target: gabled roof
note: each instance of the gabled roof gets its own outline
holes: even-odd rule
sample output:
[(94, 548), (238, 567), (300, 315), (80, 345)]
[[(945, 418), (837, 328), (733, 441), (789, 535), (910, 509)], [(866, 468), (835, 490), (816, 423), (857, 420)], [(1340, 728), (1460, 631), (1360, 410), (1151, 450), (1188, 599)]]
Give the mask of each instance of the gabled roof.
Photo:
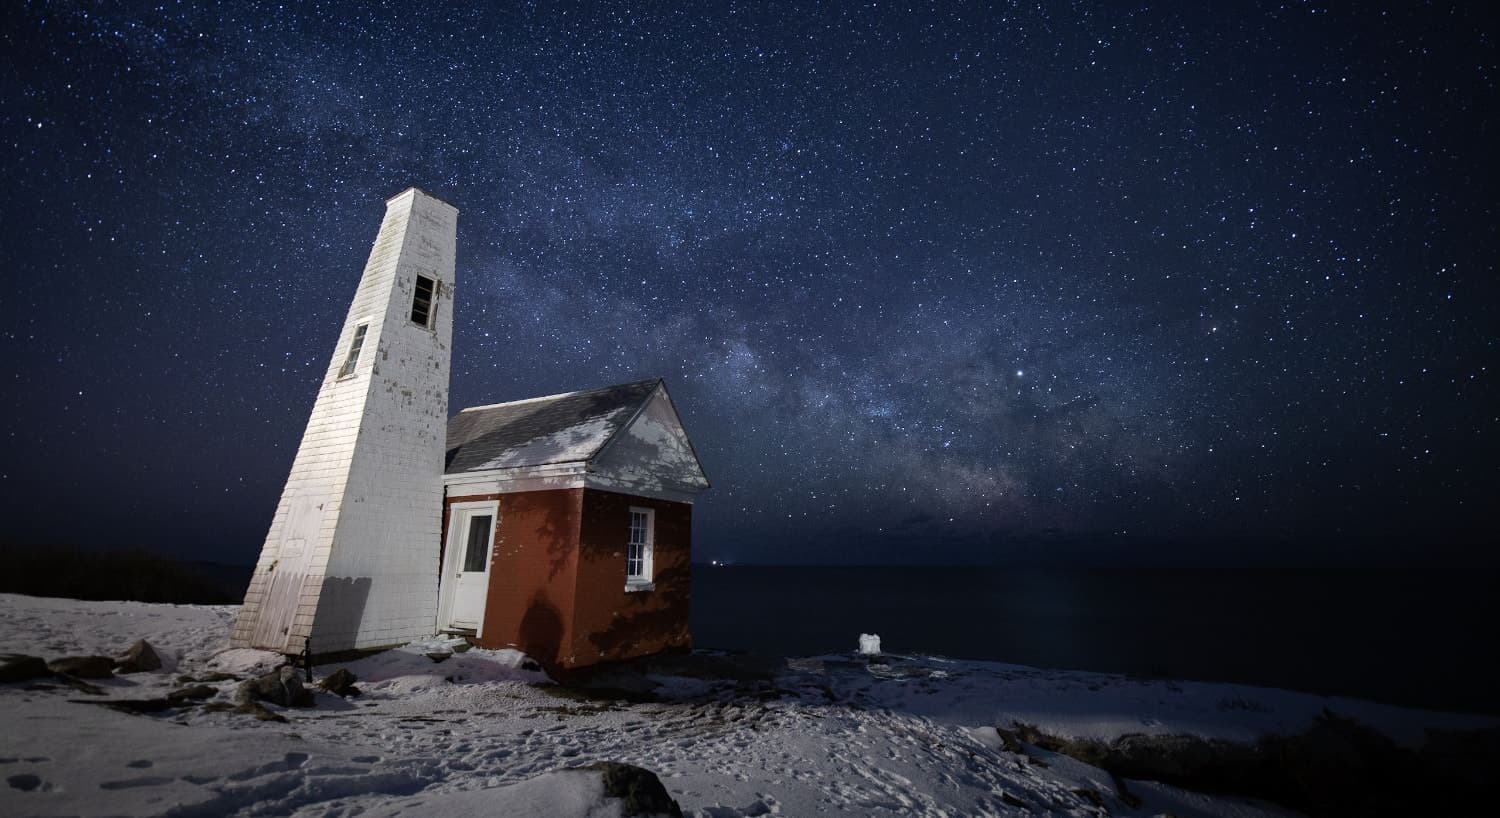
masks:
[(465, 409), (447, 423), (446, 474), (591, 461), (638, 414), (662, 384), (661, 378), (639, 382)]

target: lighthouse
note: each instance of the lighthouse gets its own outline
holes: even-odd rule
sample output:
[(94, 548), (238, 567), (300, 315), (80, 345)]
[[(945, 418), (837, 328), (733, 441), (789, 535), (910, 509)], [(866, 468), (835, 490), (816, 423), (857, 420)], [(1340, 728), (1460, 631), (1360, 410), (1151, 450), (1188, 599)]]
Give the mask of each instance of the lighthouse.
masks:
[(297, 653), (309, 648), (318, 655), (393, 646), (434, 634), (438, 596), (438, 568), (452, 332), (457, 209), (413, 187), (388, 200), (382, 223), (340, 332), (231, 637), (231, 645)]

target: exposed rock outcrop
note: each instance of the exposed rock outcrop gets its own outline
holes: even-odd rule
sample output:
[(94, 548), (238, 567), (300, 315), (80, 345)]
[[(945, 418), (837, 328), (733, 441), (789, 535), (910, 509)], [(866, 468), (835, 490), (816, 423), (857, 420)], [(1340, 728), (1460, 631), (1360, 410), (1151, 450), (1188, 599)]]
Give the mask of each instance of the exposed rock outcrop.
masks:
[(135, 642), (120, 656), (114, 660), (114, 669), (117, 673), (126, 674), (159, 670), (163, 665), (162, 660), (153, 647), (142, 638)]
[(28, 655), (7, 653), (0, 655), (0, 683), (5, 683), (26, 681), (51, 674), (46, 662), (42, 658)]
[(312, 693), (304, 688), (297, 668), (288, 665), (254, 679), (242, 682), (236, 690), (234, 698), (237, 705), (247, 706), (260, 701), (265, 701), (286, 707), (305, 707), (314, 704)]
[(115, 664), (115, 659), (107, 656), (92, 655), (64, 657), (47, 662), (47, 667), (52, 673), (63, 674), (84, 679), (99, 679), (112, 677)]
[(318, 686), (327, 692), (343, 697), (358, 696), (361, 692), (355, 685), (357, 678), (353, 673), (346, 669), (341, 668), (330, 674), (319, 682)]
[(620, 762), (602, 761), (581, 768), (601, 771), (606, 796), (622, 800), (622, 811), (625, 816), (664, 815), (681, 818), (682, 812), (678, 804), (670, 795), (655, 773), (640, 767)]
[(218, 693), (217, 689), (208, 685), (198, 684), (175, 689), (166, 694), (166, 698), (170, 701), (181, 703), (197, 700), (205, 700), (213, 697)]
[(1013, 731), (996, 728), (1007, 751), (1024, 751), (1024, 744), (1063, 754), (1112, 773), (1119, 779), (1153, 780), (1204, 793), (1262, 798), (1318, 816), (1403, 816), (1425, 814), (1472, 814), (1472, 805), (1487, 802), (1479, 783), (1500, 761), (1500, 730), (1432, 731), (1419, 751), (1400, 746), (1387, 736), (1357, 722), (1325, 711), (1308, 729), (1294, 735), (1267, 735), (1251, 745), (1184, 735), (1127, 735), (1110, 742), (1056, 737), (1019, 723)]

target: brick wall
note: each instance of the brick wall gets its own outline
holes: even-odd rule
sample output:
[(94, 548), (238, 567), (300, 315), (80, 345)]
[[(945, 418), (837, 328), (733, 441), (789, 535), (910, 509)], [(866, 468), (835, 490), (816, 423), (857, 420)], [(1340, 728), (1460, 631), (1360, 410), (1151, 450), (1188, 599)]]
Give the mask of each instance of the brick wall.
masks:
[[(489, 587), (479, 645), (488, 648), (515, 647), (547, 666), (567, 666), (571, 664), (572, 616), (575, 604), (575, 580), (579, 518), (583, 489), (511, 493), (499, 496), (500, 519), (490, 562)], [(449, 497), (450, 504), (485, 498)]]
[[(691, 505), (591, 489), (568, 489), (449, 497), (448, 504), (499, 499), (500, 519), (491, 556), (488, 593), (481, 636), (476, 641), (482, 648), (518, 648), (550, 668), (568, 668), (692, 647), (689, 626), (691, 578)], [(646, 591), (625, 591), (625, 557), (631, 505), (655, 509), (654, 589)]]
[[(689, 625), (691, 581), (691, 505), (594, 489), (584, 490), (580, 556), (577, 569), (578, 601), (573, 622), (572, 664), (579, 665), (641, 656), (668, 650), (691, 648)], [(633, 506), (654, 509), (653, 590), (626, 591), (626, 549), (629, 537), (629, 509)]]

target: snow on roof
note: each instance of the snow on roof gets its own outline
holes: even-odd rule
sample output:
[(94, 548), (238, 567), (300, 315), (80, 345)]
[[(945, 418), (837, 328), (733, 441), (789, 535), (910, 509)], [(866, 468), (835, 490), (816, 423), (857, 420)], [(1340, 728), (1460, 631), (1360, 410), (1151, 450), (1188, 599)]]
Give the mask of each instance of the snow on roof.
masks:
[(446, 474), (590, 461), (618, 431), (631, 421), (660, 384), (660, 378), (646, 381), (465, 409), (448, 421)]

